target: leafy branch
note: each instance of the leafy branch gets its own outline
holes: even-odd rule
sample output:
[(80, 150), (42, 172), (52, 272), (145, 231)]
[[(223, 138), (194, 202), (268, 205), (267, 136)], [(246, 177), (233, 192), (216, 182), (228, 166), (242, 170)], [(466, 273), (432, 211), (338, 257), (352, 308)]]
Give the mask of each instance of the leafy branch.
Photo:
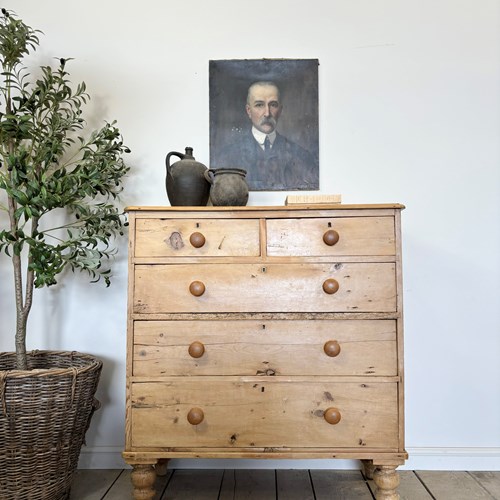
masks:
[[(0, 193), (7, 203), (0, 201), (0, 209), (8, 212), (8, 226), (0, 229), (0, 251), (12, 259), (17, 313), (16, 334), (16, 349), (19, 369), (26, 369), (26, 325), (32, 303), (33, 289), (56, 284), (59, 274), (67, 268), (88, 273), (93, 282), (102, 280), (109, 286), (111, 277), (110, 261), (116, 252), (114, 245), (115, 239), (123, 235), (126, 219), (113, 203), (121, 191), (123, 179), (129, 170), (122, 157), (130, 151), (124, 144), (116, 122), (107, 122), (99, 129), (83, 135), (87, 125), (83, 117), (83, 108), (90, 98), (84, 82), (72, 86), (66, 67), (70, 59), (60, 58), (55, 69), (47, 65), (40, 68), (40, 76), (33, 81), (29, 72), (23, 65), (23, 58), (38, 47), (40, 31), (31, 28), (9, 11), (2, 9), (0, 19), (0, 60), (2, 67), (0, 78)], [(68, 221), (56, 228), (44, 228), (45, 218), (56, 209), (66, 209)]]

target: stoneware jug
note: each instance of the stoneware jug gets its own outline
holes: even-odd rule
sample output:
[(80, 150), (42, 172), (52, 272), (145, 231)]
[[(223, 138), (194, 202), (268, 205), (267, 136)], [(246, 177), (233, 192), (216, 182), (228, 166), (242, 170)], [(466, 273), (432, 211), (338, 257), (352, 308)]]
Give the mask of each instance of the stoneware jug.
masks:
[(247, 204), (249, 193), (248, 185), (245, 178), (246, 174), (246, 170), (235, 168), (221, 168), (217, 169), (208, 169), (204, 174), (206, 178), (212, 185), (210, 189), (210, 199), (213, 206), (244, 206)]
[[(208, 202), (210, 190), (210, 184), (204, 174), (207, 170), (207, 167), (201, 163), (196, 161), (193, 155), (193, 148), (185, 147), (185, 154), (173, 151), (167, 154), (166, 159), (166, 190), (171, 206), (205, 206)], [(170, 160), (173, 155), (181, 159), (170, 165)]]

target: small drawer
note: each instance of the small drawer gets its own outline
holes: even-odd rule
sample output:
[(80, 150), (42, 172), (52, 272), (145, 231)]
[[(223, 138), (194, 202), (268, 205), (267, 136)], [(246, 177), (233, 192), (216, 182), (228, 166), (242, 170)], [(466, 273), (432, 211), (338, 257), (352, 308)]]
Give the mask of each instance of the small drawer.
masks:
[(244, 320), (207, 320), (203, 321), (135, 321), (134, 329), (133, 375), (153, 377), (161, 376), (232, 375), (258, 376), (333, 375), (393, 376), (397, 374), (396, 323), (392, 320), (272, 320), (266, 321)]
[(360, 449), (371, 448), (398, 449), (398, 417), (397, 384), (390, 382), (361, 383), (355, 382), (331, 382), (318, 380), (282, 381), (275, 379), (242, 379), (224, 380), (214, 377), (192, 377), (186, 380), (173, 377), (163, 382), (133, 383), (131, 393), (132, 447), (212, 447), (245, 448), (280, 447), (347, 448)]
[(271, 219), (266, 221), (267, 233), (267, 252), (269, 256), (390, 256), (395, 254), (395, 236), (394, 217), (346, 217), (287, 219)]
[(136, 219), (136, 238), (135, 257), (195, 257), (260, 256), (259, 220), (251, 219), (238, 220), (228, 219)]
[(135, 266), (135, 285), (133, 309), (134, 313), (182, 313), (225, 312), (392, 312), (396, 310), (396, 290), (395, 267), (393, 263), (313, 263), (307, 264), (209, 264), (139, 265)]

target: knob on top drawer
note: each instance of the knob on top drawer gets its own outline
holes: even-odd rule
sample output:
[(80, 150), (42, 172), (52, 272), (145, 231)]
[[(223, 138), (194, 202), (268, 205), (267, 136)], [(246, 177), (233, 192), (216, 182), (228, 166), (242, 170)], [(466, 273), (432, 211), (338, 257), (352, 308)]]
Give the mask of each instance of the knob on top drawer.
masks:
[(329, 246), (333, 246), (334, 245), (339, 241), (340, 237), (338, 232), (332, 229), (329, 229), (324, 233), (323, 238), (324, 243)]
[(190, 238), (190, 242), (192, 246), (196, 248), (200, 248), (204, 246), (206, 242), (206, 238), (205, 237), (202, 233), (198, 232), (195, 232), (191, 234)]

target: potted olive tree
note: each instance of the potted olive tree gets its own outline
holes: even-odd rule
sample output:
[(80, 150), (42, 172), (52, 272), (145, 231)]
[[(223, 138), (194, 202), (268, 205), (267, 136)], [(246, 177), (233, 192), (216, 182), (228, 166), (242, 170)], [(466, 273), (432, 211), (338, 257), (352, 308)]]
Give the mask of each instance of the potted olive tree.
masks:
[(38, 67), (36, 78), (23, 66), (24, 58), (38, 47), (40, 32), (31, 28), (9, 11), (2, 9), (0, 17), (0, 54), (2, 70), (0, 81), (0, 220), (0, 257), (12, 263), (12, 292), (15, 298), (15, 353), (0, 353), (0, 497), (12, 499), (36, 498), (53, 500), (67, 497), (85, 433), (97, 403), (94, 398), (102, 363), (90, 355), (72, 352), (35, 351), (26, 353), (26, 336), (34, 289), (55, 285), (61, 273), (66, 270), (87, 272), (92, 280), (109, 284), (111, 275), (109, 263), (115, 251), (114, 239), (123, 233), (124, 218), (113, 202), (122, 188), (122, 181), (128, 170), (122, 155), (129, 152), (115, 123), (105, 123), (101, 129), (86, 133), (82, 109), (89, 97), (84, 83), (71, 85), (66, 67), (69, 60), (60, 58), (55, 65)]

